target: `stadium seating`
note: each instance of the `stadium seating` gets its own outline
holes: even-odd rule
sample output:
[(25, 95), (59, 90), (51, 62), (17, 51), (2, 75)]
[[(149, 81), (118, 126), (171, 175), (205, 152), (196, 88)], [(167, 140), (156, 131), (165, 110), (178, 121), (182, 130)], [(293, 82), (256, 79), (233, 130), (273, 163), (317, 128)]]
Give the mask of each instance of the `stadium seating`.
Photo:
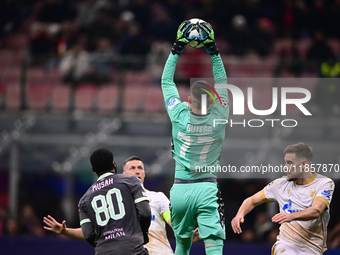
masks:
[(36, 110), (46, 110), (48, 99), (49, 101), (52, 91), (52, 87), (50, 84), (42, 83), (31, 83), (33, 84), (28, 84), (26, 87), (26, 91), (27, 105), (29, 109)]
[(123, 111), (130, 112), (138, 112), (142, 111), (143, 107), (144, 99), (145, 99), (146, 91), (145, 89), (137, 86), (127, 86), (124, 91), (123, 102)]
[(99, 111), (113, 111), (117, 110), (119, 94), (118, 84), (106, 84), (101, 87), (98, 92), (98, 102), (97, 106)]
[(97, 93), (97, 88), (95, 84), (91, 84), (89, 83), (87, 84), (81, 84), (76, 87), (75, 92), (75, 109), (80, 110), (89, 111), (94, 109), (95, 100)]
[(46, 75), (46, 78), (47, 82), (51, 83), (52, 84), (57, 84), (61, 82), (62, 82), (63, 77), (61, 73), (58, 69), (54, 69), (50, 70)]
[(164, 100), (161, 88), (159, 87), (153, 87), (151, 86), (147, 88), (145, 95), (144, 107), (144, 111), (152, 113), (156, 112), (160, 112), (165, 110), (164, 105)]
[(6, 91), (5, 86), (4, 84), (0, 82), (0, 109), (2, 108), (4, 104), (5, 96)]
[(62, 84), (58, 84), (53, 87), (51, 97), (51, 107), (53, 111), (65, 111), (68, 109), (70, 101), (70, 96), (71, 90), (69, 86), (69, 85)]
[(29, 68), (27, 71), (26, 75), (26, 79), (27, 83), (37, 83), (46, 82), (46, 78), (47, 76), (43, 69), (41, 68)]
[(15, 83), (11, 84), (7, 84), (6, 89), (6, 109), (9, 110), (19, 110), (21, 103), (21, 96), (20, 87), (19, 83)]
[(190, 88), (186, 85), (182, 84), (178, 84), (177, 88), (178, 88), (179, 95), (181, 99), (181, 100), (186, 102), (188, 101), (188, 97), (190, 94)]
[(202, 72), (201, 77), (204, 78), (212, 78), (213, 76), (213, 74), (211, 60), (210, 56), (208, 54), (204, 54), (206, 55), (201, 56), (201, 63), (200, 61), (202, 68)]
[[(58, 69), (45, 70), (41, 67), (29, 67), (26, 73), (26, 101), (29, 109), (40, 110), (52, 108), (57, 111), (65, 111), (69, 107), (71, 91), (66, 85), (62, 84), (63, 77)], [(159, 87), (151, 87), (152, 79), (150, 71), (146, 69), (142, 71), (126, 70), (123, 74), (113, 69), (112, 76), (114, 81), (118, 81), (118, 78), (123, 77), (123, 86), (126, 90), (122, 98), (123, 107), (123, 111), (132, 112), (142, 112), (155, 113), (164, 111), (162, 95)], [(22, 57), (12, 51), (18, 46), (0, 51), (0, 83), (3, 84), (0, 93), (0, 104), (7, 109), (19, 109), (21, 104), (20, 97), (20, 89), (19, 85), (23, 70), (21, 65)], [(118, 106), (119, 91), (116, 83), (103, 85), (99, 90), (94, 84), (83, 84), (76, 87), (74, 100), (76, 109), (86, 110), (109, 111), (116, 111)], [(278, 57), (274, 55), (269, 56), (265, 58), (260, 58), (256, 55), (247, 55), (243, 57), (231, 56), (223, 57), (228, 77), (228, 82), (231, 83), (231, 78), (269, 78), (273, 77), (273, 70), (278, 61)], [(260, 109), (266, 109), (271, 106), (271, 90), (265, 91), (260, 95), (254, 88), (254, 101), (257, 105), (253, 107)], [(212, 69), (209, 55), (203, 54), (195, 57), (202, 63), (195, 63), (200, 65), (200, 77), (205, 78), (212, 77)], [(302, 56), (306, 56), (308, 50), (312, 42), (312, 39), (301, 39), (295, 42), (297, 47)], [(186, 101), (189, 94), (189, 87), (185, 84), (177, 83), (181, 100)], [(327, 40), (334, 53), (340, 53), (340, 42), (335, 37)], [(24, 40), (21, 40), (22, 36), (17, 34), (6, 39), (7, 45), (10, 41), (15, 44), (14, 40), (19, 39), (18, 45), (24, 44)], [(178, 67), (176, 71), (176, 76), (182, 80), (189, 79)], [(280, 39), (275, 41), (274, 46), (274, 52), (278, 53), (283, 41)], [(287, 71), (283, 71), (280, 75), (281, 78), (290, 78), (295, 76)], [(179, 65), (185, 65), (185, 58), (189, 57), (184, 55), (179, 60)], [(304, 74), (300, 77), (311, 78), (316, 77), (316, 74)], [(314, 91), (317, 84), (307, 86), (310, 92)], [(236, 84), (246, 93), (245, 87), (241, 83)], [(303, 87), (309, 82), (305, 80)], [(294, 106), (290, 106), (286, 109), (294, 108)], [(35, 91), (40, 91), (37, 96)], [(257, 98), (261, 96), (265, 99)]]
[(24, 51), (27, 50), (28, 46), (29, 38), (25, 33), (17, 33), (15, 34), (10, 35), (6, 37), (5, 36), (4, 44), (6, 48), (16, 52), (20, 51)]
[(1, 68), (0, 73), (0, 80), (1, 80), (7, 83), (9, 82), (10, 83), (19, 82), (21, 76), (21, 72), (22, 72), (20, 67), (10, 67), (4, 66), (6, 67)]
[(151, 75), (146, 71), (139, 72), (133, 71), (127, 71), (125, 74), (125, 82), (126, 86), (146, 86), (150, 84), (151, 82)]
[(149, 71), (142, 71), (141, 73), (140, 71), (139, 79), (141, 84), (144, 84), (142, 85), (147, 86), (151, 84), (151, 79), (152, 81), (151, 75)]

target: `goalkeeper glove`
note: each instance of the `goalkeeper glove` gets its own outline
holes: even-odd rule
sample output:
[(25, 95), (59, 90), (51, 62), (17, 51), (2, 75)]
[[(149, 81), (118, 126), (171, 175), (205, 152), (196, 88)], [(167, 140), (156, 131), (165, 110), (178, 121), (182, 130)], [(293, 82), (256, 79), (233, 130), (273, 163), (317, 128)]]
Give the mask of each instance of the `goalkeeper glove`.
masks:
[(205, 46), (206, 47), (206, 51), (211, 55), (218, 55), (219, 53), (219, 51), (215, 42), (214, 36), (214, 32), (210, 24), (206, 22), (202, 23), (200, 23), (199, 26), (202, 31), (202, 35), (197, 36), (197, 39), (201, 41)]
[(193, 24), (190, 23), (192, 22), (185, 20), (187, 21), (182, 22), (178, 29), (177, 33), (177, 37), (175, 42), (173, 45), (172, 49), (172, 53), (173, 55), (177, 54), (180, 55), (184, 50), (185, 45), (186, 45), (192, 40), (196, 38), (196, 36), (195, 35), (189, 36), (190, 29), (192, 28)]

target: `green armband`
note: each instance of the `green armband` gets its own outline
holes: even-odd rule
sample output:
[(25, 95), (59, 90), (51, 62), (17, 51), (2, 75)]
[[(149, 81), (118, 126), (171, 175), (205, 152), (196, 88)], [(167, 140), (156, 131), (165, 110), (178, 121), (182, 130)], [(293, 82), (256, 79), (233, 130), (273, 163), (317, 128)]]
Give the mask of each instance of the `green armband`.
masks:
[(167, 222), (165, 223), (169, 223), (170, 218), (171, 220), (171, 215), (170, 210), (165, 211), (162, 215), (163, 217), (163, 219)]

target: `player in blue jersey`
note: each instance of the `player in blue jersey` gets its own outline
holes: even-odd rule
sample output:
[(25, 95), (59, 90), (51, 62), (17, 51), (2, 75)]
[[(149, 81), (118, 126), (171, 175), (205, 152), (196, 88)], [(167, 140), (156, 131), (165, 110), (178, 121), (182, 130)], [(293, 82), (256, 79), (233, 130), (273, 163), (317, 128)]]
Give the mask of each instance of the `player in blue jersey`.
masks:
[[(185, 46), (196, 37), (188, 35), (193, 25), (188, 21), (184, 21), (178, 29), (176, 41), (168, 58), (162, 76), (162, 88), (166, 109), (172, 124), (173, 147), (172, 153), (176, 163), (175, 176), (175, 182), (170, 192), (170, 199), (172, 216), (171, 220), (176, 239), (175, 255), (189, 255), (196, 220), (198, 224), (199, 236), (204, 239), (206, 254), (211, 255), (222, 255), (223, 241), (225, 239), (224, 208), (216, 180), (216, 173), (199, 170), (219, 167), (219, 158), (225, 135), (226, 124), (214, 125), (214, 119), (228, 119), (229, 114), (228, 89), (219, 88), (215, 91), (209, 83), (203, 80), (197, 81), (191, 85), (189, 103), (181, 102), (178, 91), (173, 79), (177, 61)], [(227, 79), (225, 69), (214, 39), (214, 32), (209, 23), (200, 23), (199, 27), (202, 33), (198, 38), (205, 46), (207, 51), (211, 56), (215, 84), (227, 84)], [(216, 92), (215, 99), (219, 102), (215, 105), (203, 104), (201, 98), (210, 98), (212, 91)]]

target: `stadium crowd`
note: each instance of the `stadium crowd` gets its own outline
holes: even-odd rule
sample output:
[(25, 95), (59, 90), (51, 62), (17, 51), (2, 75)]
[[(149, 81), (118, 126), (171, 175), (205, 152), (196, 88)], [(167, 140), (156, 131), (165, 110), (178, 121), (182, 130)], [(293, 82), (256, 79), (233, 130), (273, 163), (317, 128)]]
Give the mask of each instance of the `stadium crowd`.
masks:
[[(50, 83), (70, 86), (74, 88), (81, 84), (103, 85), (110, 84), (123, 84), (132, 85), (141, 84), (158, 86), (165, 61), (168, 55), (178, 25), (182, 20), (198, 17), (210, 22), (215, 29), (216, 39), (221, 55), (229, 56), (224, 59), (229, 77), (320, 77), (329, 78), (340, 77), (340, 30), (337, 25), (340, 21), (340, 1), (294, 1), (290, 0), (282, 1), (253, 0), (233, 1), (166, 0), (162, 1), (132, 0), (121, 1), (99, 0), (73, 1), (57, 0), (36, 1), (14, 0), (5, 0), (0, 3), (0, 68), (0, 97), (6, 97), (6, 87), (19, 82), (19, 76), (25, 84)], [(203, 51), (188, 47), (181, 59), (175, 79), (178, 84), (186, 86), (190, 78), (211, 76)], [(329, 85), (321, 86), (316, 90), (326, 97), (336, 98), (340, 95), (340, 91)], [(328, 109), (318, 112), (331, 112), (339, 115), (340, 108), (337, 104), (324, 106), (324, 102), (315, 102)], [(45, 78), (46, 74), (53, 74), (54, 79)], [(19, 108), (19, 103), (5, 108)], [(53, 88), (47, 86), (46, 91), (48, 95)], [(31, 71), (32, 75), (20, 75)], [(14, 94), (20, 88), (12, 88)], [(20, 60), (12, 58), (16, 55)]]
[[(33, 1), (5, 0), (0, 5), (0, 45), (2, 49), (11, 47), (9, 38), (16, 33), (21, 33), (29, 38), (28, 48), (33, 58), (31, 65), (45, 65), (45, 69), (59, 66), (66, 82), (94, 81), (102, 84), (110, 79), (110, 72), (120, 56), (132, 55), (141, 57), (141, 61), (134, 61), (127, 66), (136, 70), (144, 69), (148, 54), (151, 62), (159, 60), (155, 55), (167, 55), (167, 48), (170, 47), (178, 25), (182, 20), (199, 17), (210, 22), (214, 27), (221, 54), (241, 56), (253, 54), (263, 57), (274, 55), (279, 59), (272, 75), (279, 76), (284, 69), (297, 77), (304, 72), (313, 72), (325, 77), (340, 75), (340, 71), (334, 72), (321, 71), (320, 64), (326, 63), (335, 70), (338, 63), (340, 29), (336, 24), (340, 24), (340, 1), (294, 1), (290, 0), (273, 2), (268, 0), (234, 1), (209, 1), (189, 0), (183, 1), (175, 0), (157, 1), (135, 0), (125, 1), (91, 0), (82, 1), (78, 0), (66, 1), (59, 0)], [(298, 50), (296, 41), (309, 41)], [(194, 70), (188, 70), (187, 75), (195, 74)], [(331, 46), (327, 40), (332, 37)], [(199, 54), (199, 50), (189, 54)]]

